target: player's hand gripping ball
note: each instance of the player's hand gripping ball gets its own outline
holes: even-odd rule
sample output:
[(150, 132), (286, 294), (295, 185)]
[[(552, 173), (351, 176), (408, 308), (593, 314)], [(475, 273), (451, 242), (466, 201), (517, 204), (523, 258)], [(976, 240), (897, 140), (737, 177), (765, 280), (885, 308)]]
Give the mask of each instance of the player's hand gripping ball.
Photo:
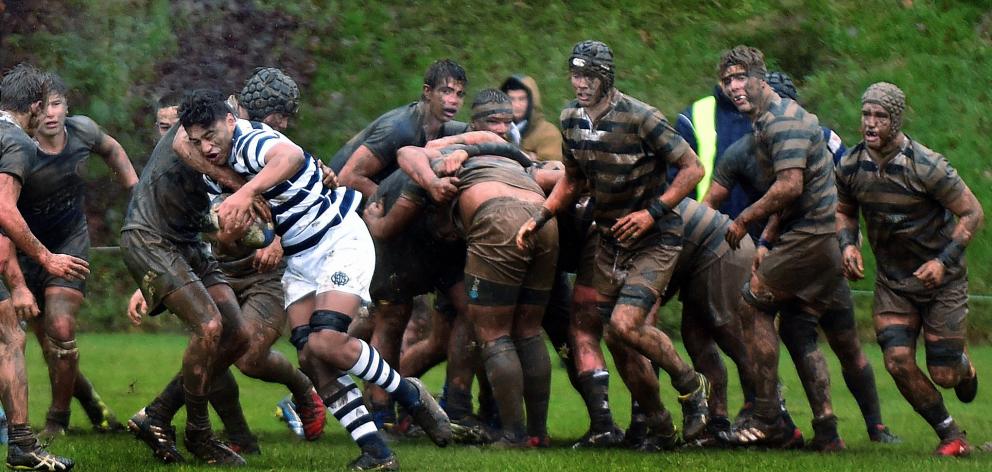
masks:
[[(266, 247), (273, 242), (275, 235), (274, 225), (271, 221), (267, 221), (256, 215), (237, 241), (240, 245), (248, 248), (257, 249)], [(220, 233), (222, 226), (217, 210), (220, 205), (231, 194), (221, 194), (212, 200), (208, 220), (204, 233)]]

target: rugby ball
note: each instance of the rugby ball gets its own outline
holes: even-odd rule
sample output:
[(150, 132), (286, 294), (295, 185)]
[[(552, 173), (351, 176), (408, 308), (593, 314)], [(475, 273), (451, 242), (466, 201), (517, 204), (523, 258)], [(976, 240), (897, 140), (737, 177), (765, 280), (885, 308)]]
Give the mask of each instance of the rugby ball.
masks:
[[(266, 247), (273, 242), (275, 236), (274, 223), (265, 221), (261, 217), (256, 217), (239, 241), (242, 246), (249, 248), (257, 249)], [(222, 202), (231, 195), (225, 193), (216, 197), (212, 200), (208, 218), (209, 220), (204, 232), (213, 233), (219, 231), (221, 227), (219, 216), (217, 210)]]

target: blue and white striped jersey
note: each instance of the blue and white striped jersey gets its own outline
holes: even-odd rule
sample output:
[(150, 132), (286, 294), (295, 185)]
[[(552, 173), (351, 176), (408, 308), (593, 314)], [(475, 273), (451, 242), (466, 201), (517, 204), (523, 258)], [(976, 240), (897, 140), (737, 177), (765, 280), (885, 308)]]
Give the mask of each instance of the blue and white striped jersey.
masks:
[[(322, 174), (315, 157), (305, 152), (306, 159), (296, 174), (285, 181), (265, 191), (262, 195), (269, 202), (276, 227), (276, 233), (281, 236), (285, 256), (290, 256), (315, 246), (331, 228), (340, 223), (348, 212), (357, 210), (362, 194), (345, 186), (332, 190), (322, 185)], [(280, 133), (261, 123), (238, 119), (236, 124), (228, 166), (249, 181), (265, 167), (265, 154), (278, 143), (284, 142), (296, 146), (293, 142)], [(220, 194), (223, 190), (215, 180), (205, 176), (210, 193)]]

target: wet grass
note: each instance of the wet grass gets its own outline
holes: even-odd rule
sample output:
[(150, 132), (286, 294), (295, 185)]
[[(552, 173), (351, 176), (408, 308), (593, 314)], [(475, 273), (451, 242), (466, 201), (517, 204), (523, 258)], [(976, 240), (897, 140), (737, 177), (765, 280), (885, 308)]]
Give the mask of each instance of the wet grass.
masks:
[[(828, 353), (834, 381), (832, 391), (842, 434), (849, 448), (845, 453), (829, 455), (799, 452), (717, 451), (684, 450), (672, 453), (644, 454), (618, 450), (574, 451), (565, 447), (585, 432), (588, 422), (583, 403), (569, 385), (563, 369), (556, 365), (553, 372), (552, 403), (549, 425), (555, 448), (537, 451), (498, 451), (484, 448), (452, 446), (441, 451), (424, 439), (394, 445), (404, 470), (673, 470), (854, 470), (988, 470), (992, 465), (992, 454), (979, 452), (964, 460), (935, 459), (929, 456), (937, 441), (931, 430), (901, 397), (880, 363), (876, 346), (867, 348), (877, 376), (885, 421), (905, 442), (899, 445), (879, 445), (868, 442), (856, 404), (843, 385), (835, 358)], [(185, 339), (174, 334), (99, 334), (80, 337), (83, 368), (107, 402), (124, 419), (150, 400), (178, 368)], [(275, 402), (286, 393), (284, 388), (239, 377), (243, 406), (253, 430), (260, 435), (263, 455), (248, 457), (249, 470), (338, 470), (357, 455), (357, 449), (337, 424), (329, 424), (326, 436), (311, 444), (294, 439), (273, 415)], [(77, 407), (72, 420), (73, 434), (58, 440), (51, 449), (77, 459), (80, 470), (210, 470), (207, 466), (192, 464), (168, 467), (157, 464), (145, 446), (127, 434), (103, 435), (90, 432), (84, 413)], [(948, 409), (966, 430), (975, 447), (992, 440), (992, 421), (984, 409), (992, 398), (987, 386), (970, 406), (959, 403), (951, 392), (944, 392)], [(31, 419), (40, 426), (48, 403), (47, 378), (36, 346), (29, 347), (29, 370), (31, 381)], [(810, 414), (793, 368), (783, 358), (781, 370), (787, 401), (798, 424), (809, 437)], [(629, 417), (629, 396), (616, 375), (611, 384), (611, 399), (618, 422), (625, 426)], [(981, 347), (971, 351), (983, 379), (992, 378), (992, 348)], [(439, 368), (426, 375), (428, 387), (439, 390), (442, 380)], [(669, 407), (677, 409), (672, 388), (663, 384), (662, 396)], [(732, 410), (741, 404), (735, 381), (730, 388)], [(289, 345), (281, 342), (279, 348), (288, 352)], [(736, 376), (729, 366), (731, 382)]]

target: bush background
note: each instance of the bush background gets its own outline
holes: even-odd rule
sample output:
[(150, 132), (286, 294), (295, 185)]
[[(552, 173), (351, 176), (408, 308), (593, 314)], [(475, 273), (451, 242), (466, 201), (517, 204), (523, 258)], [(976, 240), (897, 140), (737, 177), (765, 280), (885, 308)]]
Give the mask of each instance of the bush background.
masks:
[[(992, 7), (989, 3), (898, 0), (823, 1), (775, 0), (715, 0), (660, 2), (608, 1), (480, 3), (437, 0), (414, 2), (279, 1), (135, 0), (0, 0), (0, 70), (24, 61), (59, 72), (70, 87), (71, 113), (91, 116), (122, 143), (139, 170), (154, 145), (154, 102), (166, 92), (204, 85), (237, 92), (254, 66), (279, 66), (301, 84), (303, 106), (289, 133), (302, 146), (326, 159), (351, 136), (382, 112), (418, 98), (424, 69), (436, 58), (449, 57), (464, 65), (470, 77), (466, 105), (458, 119), (467, 119), (467, 105), (476, 90), (499, 85), (507, 75), (520, 72), (534, 76), (541, 88), (545, 108), (552, 119), (571, 96), (564, 63), (573, 43), (594, 37), (610, 44), (616, 55), (618, 88), (660, 108), (670, 119), (696, 99), (710, 92), (716, 80), (715, 66), (722, 51), (742, 42), (764, 50), (771, 70), (783, 70), (795, 78), (803, 104), (851, 145), (856, 144), (861, 92), (871, 83), (883, 80), (896, 83), (907, 93), (909, 105), (904, 128), (913, 138), (948, 157), (990, 213), (992, 169), (988, 166), (992, 67)], [(82, 330), (129, 330), (122, 310), (133, 285), (115, 255), (94, 255), (94, 275), (81, 321)], [(125, 193), (116, 187), (99, 158), (90, 162), (89, 214), (95, 245), (115, 245), (125, 203)], [(992, 238), (983, 230), (968, 249), (972, 294), (992, 294)], [(992, 302), (978, 295), (972, 299), (971, 337), (987, 341), (992, 325), (984, 315)], [(857, 295), (859, 326), (870, 333), (870, 294)], [(145, 325), (144, 330), (176, 328), (165, 320)], [(663, 323), (677, 322), (674, 308), (666, 308)], [(871, 290), (871, 279), (854, 284), (856, 290)], [(873, 273), (874, 261), (868, 256), (868, 273)]]

